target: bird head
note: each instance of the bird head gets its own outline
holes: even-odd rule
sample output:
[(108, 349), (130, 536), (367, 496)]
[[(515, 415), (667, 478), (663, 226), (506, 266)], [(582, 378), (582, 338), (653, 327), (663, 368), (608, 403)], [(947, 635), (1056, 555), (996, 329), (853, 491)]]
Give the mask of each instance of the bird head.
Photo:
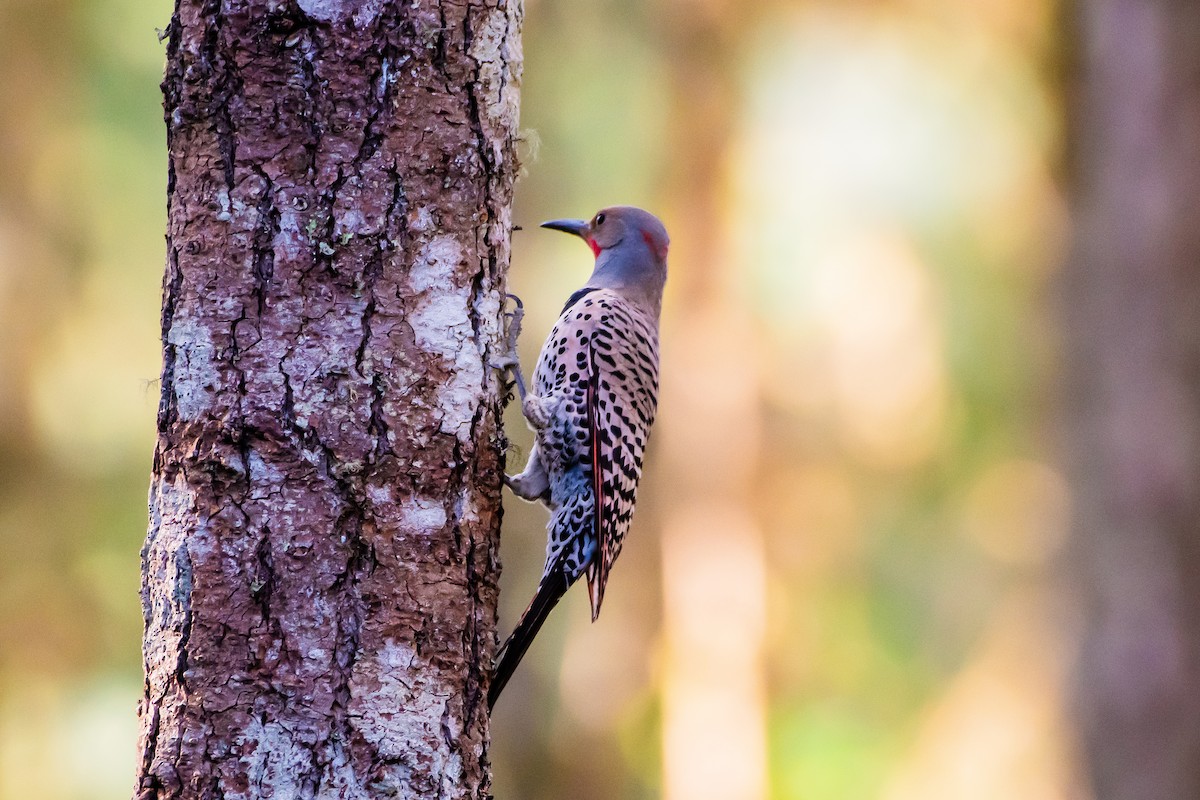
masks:
[(620, 248), (624, 252), (636, 252), (640, 255), (649, 255), (658, 261), (665, 262), (669, 245), (669, 237), (661, 221), (652, 214), (636, 207), (626, 206), (615, 206), (599, 210), (590, 220), (568, 219), (554, 220), (542, 223), (541, 227), (570, 233), (578, 236), (589, 244), (598, 259), (606, 251)]
[(590, 246), (596, 258), (595, 269), (587, 285), (599, 288), (613, 288), (646, 300), (657, 306), (661, 301), (662, 289), (665, 282), (669, 239), (666, 229), (657, 217), (639, 208), (628, 206), (615, 206), (600, 210), (589, 220), (563, 219), (544, 222), (542, 227), (578, 235)]

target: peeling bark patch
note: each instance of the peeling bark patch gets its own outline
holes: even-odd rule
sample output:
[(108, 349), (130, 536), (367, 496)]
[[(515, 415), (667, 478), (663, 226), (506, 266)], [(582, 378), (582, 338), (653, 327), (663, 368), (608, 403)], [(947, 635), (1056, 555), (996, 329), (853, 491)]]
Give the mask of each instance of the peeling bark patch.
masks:
[(409, 278), (409, 285), (418, 295), (416, 306), (408, 318), (418, 343), (425, 351), (442, 357), (447, 372), (436, 390), (438, 406), (450, 412), (444, 415), (440, 430), (462, 440), (468, 436), (483, 373), (483, 364), (478, 350), (466, 347), (475, 337), (470, 318), (464, 317), (463, 310), (471, 307), (471, 287), (448, 289), (452, 276), (459, 270), (463, 260), (463, 249), (456, 240), (448, 236), (438, 236), (424, 246)]
[[(464, 773), (464, 763), (460, 753), (443, 748), (443, 720), (451, 700), (445, 691), (441, 676), (411, 648), (399, 642), (385, 642), (374, 663), (364, 668), (364, 674), (373, 674), (377, 683), (370, 689), (388, 711), (355, 718), (355, 728), (366, 740), (374, 745), (383, 758), (403, 763), (409, 767), (427, 796), (443, 796), (454, 791)], [(403, 743), (426, 742), (434, 745), (414, 750)]]
[(298, 7), (311, 17), (324, 22), (331, 22), (352, 19), (358, 28), (365, 28), (378, 17), (385, 4), (384, 0), (297, 0)]
[(225, 792), (225, 800), (258, 800), (260, 787), (270, 786), (277, 797), (299, 797), (304, 795), (303, 778), (309, 771), (311, 764), (311, 752), (283, 723), (251, 718), (246, 728), (237, 735), (235, 742), (239, 750), (245, 754), (242, 759), (249, 785), (246, 792)]
[(411, 531), (416, 535), (433, 535), (444, 529), (447, 521), (447, 515), (445, 509), (437, 499), (415, 498), (411, 501), (403, 505), (401, 509), (401, 523), (405, 529)]
[(519, 37), (512, 36), (513, 29), (519, 26), (521, 10), (520, 3), (500, 3), (485, 13), (483, 22), (471, 40), (470, 55), (478, 65), (477, 82), (484, 100), (482, 107), (483, 116), (487, 123), (487, 134), (505, 130), (511, 120), (517, 118), (519, 97), (519, 80), (513, 69), (514, 62), (519, 63), (522, 58)]
[(210, 407), (213, 393), (217, 390), (221, 382), (215, 345), (210, 330), (197, 319), (175, 319), (169, 330), (166, 340), (173, 352), (173, 380), (170, 388), (173, 392), (175, 409), (181, 420), (185, 422), (197, 419)]
[(455, 236), (441, 235), (433, 238), (421, 248), (419, 256), (409, 273), (409, 284), (413, 290), (419, 293), (426, 293), (434, 289), (445, 287), (455, 274), (464, 260), (464, 249)]
[(191, 557), (188, 551), (189, 539), (201, 548), (208, 538), (203, 527), (196, 528), (192, 537), (171, 536), (169, 532), (193, 518), (197, 512), (196, 497), (179, 475), (174, 481), (159, 480), (153, 487), (152, 528), (164, 534), (147, 539), (142, 555), (144, 572), (154, 576), (162, 591), (142, 593), (146, 629), (155, 635), (146, 637), (144, 654), (148, 664), (154, 664), (157, 670), (151, 682), (166, 686), (173, 678), (182, 678), (185, 670), (192, 609), (193, 570)]

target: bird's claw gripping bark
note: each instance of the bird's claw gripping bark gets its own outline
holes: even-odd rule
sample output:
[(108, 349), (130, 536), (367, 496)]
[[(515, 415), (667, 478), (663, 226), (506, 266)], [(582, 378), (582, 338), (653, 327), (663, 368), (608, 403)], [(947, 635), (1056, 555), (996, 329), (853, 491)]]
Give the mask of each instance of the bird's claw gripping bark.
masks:
[(510, 293), (505, 295), (505, 302), (510, 299), (515, 302), (515, 307), (510, 311), (506, 311), (503, 316), (508, 320), (505, 333), (505, 351), (500, 357), (490, 363), (492, 368), (502, 372), (510, 373), (518, 391), (520, 398), (524, 401), (526, 394), (526, 387), (520, 364), (517, 346), (524, 314), (523, 302), (515, 295)]

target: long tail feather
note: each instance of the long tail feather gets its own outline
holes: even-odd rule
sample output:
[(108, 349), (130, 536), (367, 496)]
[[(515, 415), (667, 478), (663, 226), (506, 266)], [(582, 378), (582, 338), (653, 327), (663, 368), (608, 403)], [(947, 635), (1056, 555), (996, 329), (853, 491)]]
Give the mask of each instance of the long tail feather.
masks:
[(560, 569), (554, 569), (541, 580), (534, 597), (512, 633), (501, 647), (498, 653), (488, 694), (488, 706), (490, 711), (511, 677), (548, 616), (569, 586), (565, 576)]

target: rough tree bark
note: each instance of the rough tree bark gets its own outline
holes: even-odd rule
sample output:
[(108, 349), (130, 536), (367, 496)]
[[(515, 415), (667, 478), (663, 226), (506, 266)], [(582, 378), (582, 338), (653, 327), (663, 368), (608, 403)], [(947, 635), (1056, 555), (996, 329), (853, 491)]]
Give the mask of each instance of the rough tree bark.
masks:
[(1068, 433), (1076, 512), (1073, 551), (1084, 629), (1075, 685), (1081, 735), (1097, 800), (1178, 800), (1200, 797), (1200, 520), (1200, 6), (1191, 0), (1097, 0), (1077, 5), (1082, 53), (1081, 105), (1075, 120), (1076, 240), (1064, 287), (1069, 351)]
[(500, 346), (501, 301), (508, 260), (522, 10), (520, 0), (178, 0), (170, 30), (164, 93), (169, 150), (169, 230), (162, 320), (164, 367), (143, 571), (145, 696), (142, 702), (138, 798), (485, 797), (489, 788), (485, 672), (495, 645), (497, 554), (503, 450), (500, 388), (486, 364)]

